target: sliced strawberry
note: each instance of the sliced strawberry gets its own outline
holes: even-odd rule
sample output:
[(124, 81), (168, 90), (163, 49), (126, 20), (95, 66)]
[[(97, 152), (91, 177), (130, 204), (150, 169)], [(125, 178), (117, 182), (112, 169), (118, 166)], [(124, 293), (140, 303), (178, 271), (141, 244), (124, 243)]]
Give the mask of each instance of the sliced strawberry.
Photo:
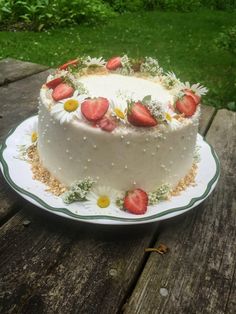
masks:
[(113, 71), (121, 67), (122, 67), (121, 58), (119, 57), (114, 57), (112, 58), (107, 61), (106, 68), (109, 70)]
[(158, 125), (156, 120), (151, 114), (148, 108), (145, 106), (140, 102), (136, 102), (129, 108), (127, 116), (128, 120), (131, 124), (135, 126), (146, 127), (150, 127)]
[(186, 117), (190, 117), (195, 113), (197, 106), (193, 97), (189, 95), (185, 94), (184, 96), (176, 101), (176, 107), (179, 112), (184, 114)]
[(195, 93), (191, 90), (190, 89), (186, 89), (184, 90), (185, 94), (191, 96), (194, 100), (196, 105), (198, 105), (200, 103), (201, 97)]
[(78, 63), (78, 59), (73, 59), (75, 60), (71, 60), (64, 64), (59, 67), (60, 70), (65, 70), (69, 67), (67, 66), (76, 66)]
[(55, 87), (59, 85), (59, 84), (63, 82), (63, 78), (61, 77), (57, 77), (59, 78), (56, 78), (46, 83), (46, 86), (51, 89), (55, 89)]
[(64, 83), (61, 83), (57, 86), (56, 86), (52, 93), (52, 96), (55, 101), (59, 101), (59, 100), (67, 98), (72, 96), (74, 92), (74, 89), (70, 86), (69, 85)]
[(108, 132), (112, 132), (116, 127), (117, 126), (115, 121), (113, 121), (115, 120), (108, 117), (104, 116), (98, 123), (98, 126), (103, 130)]
[(124, 209), (125, 209), (131, 213), (136, 214), (138, 215), (143, 214), (147, 211), (148, 200), (148, 196), (146, 192), (141, 189), (135, 189), (135, 190), (127, 192), (127, 193), (124, 200)]
[(90, 98), (84, 101), (81, 105), (81, 111), (85, 118), (90, 121), (92, 122), (97, 121), (103, 118), (107, 111), (109, 106), (109, 102), (106, 98), (102, 97), (97, 97), (99, 98)]

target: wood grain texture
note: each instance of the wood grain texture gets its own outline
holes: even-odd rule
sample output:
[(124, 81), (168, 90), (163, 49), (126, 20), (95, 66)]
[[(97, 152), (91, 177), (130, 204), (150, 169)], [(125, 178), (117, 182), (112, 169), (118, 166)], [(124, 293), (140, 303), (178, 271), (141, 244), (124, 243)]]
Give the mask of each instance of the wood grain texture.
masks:
[(1, 101), (0, 112), (0, 141), (10, 129), (26, 118), (32, 115), (37, 113), (38, 102), (39, 92), (41, 86), (46, 79), (50, 71), (45, 71), (31, 76), (21, 80), (12, 83), (5, 86), (0, 87), (0, 97)]
[[(0, 97), (1, 101), (0, 112), (0, 144), (10, 129), (26, 118), (36, 113), (37, 113), (38, 97), (39, 93), (39, 89), (45, 80), (49, 72), (45, 71), (31, 76), (16, 82), (0, 87)], [(6, 220), (15, 210), (18, 206), (19, 197), (17, 195), (4, 181), (5, 181), (0, 170), (0, 224)], [(23, 66), (24, 62), (20, 62), (21, 66)], [(31, 70), (33, 71), (33, 67)]]
[(158, 239), (156, 246), (160, 243), (164, 243), (170, 248), (170, 252), (163, 256), (152, 253), (136, 286), (130, 298), (124, 308), (125, 313), (198, 313), (210, 313), (219, 314), (236, 312), (236, 293), (235, 286), (236, 248), (235, 177), (236, 161), (235, 157), (236, 137), (236, 128), (235, 113), (224, 110), (220, 110), (213, 121), (206, 138), (213, 146), (219, 155), (221, 163), (221, 177), (213, 194), (198, 207), (182, 217), (164, 222), (160, 226)]
[(22, 61), (10, 58), (6, 59), (0, 60), (0, 85), (2, 85), (15, 81), (19, 80), (23, 78), (42, 71), (44, 71), (49, 67), (29, 62)]
[(201, 107), (201, 113), (199, 125), (199, 133), (205, 136), (206, 133), (213, 119), (216, 112), (216, 110), (215, 108), (203, 105)]
[(19, 197), (17, 193), (12, 190), (7, 184), (0, 171), (0, 225), (6, 221), (12, 214), (14, 214), (17, 209), (18, 205), (20, 205), (22, 202), (21, 198)]
[(1, 276), (0, 285), (0, 313), (115, 313), (123, 302), (125, 296), (145, 259), (144, 248), (149, 246), (154, 234), (157, 224), (134, 226), (101, 226), (75, 222), (56, 217), (29, 205), (27, 209), (19, 212), (0, 229), (0, 272)]

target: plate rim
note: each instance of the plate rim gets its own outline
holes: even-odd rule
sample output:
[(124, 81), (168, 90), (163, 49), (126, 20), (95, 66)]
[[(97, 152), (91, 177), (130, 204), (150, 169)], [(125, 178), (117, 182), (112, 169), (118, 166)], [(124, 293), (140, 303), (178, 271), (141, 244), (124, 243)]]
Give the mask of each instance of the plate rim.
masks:
[(7, 142), (8, 138), (12, 135), (19, 126), (29, 120), (37, 117), (39, 115), (34, 115), (25, 119), (19, 123), (9, 131), (3, 139), (2, 144), (0, 144), (0, 161), (2, 173), (5, 179), (10, 186), (18, 193), (23, 197), (26, 196), (28, 201), (31, 199), (37, 204), (36, 206), (62, 217), (68, 218), (80, 221), (95, 223), (97, 219), (101, 225), (102, 221), (100, 220), (107, 220), (111, 222), (132, 223), (130, 224), (141, 223), (148, 223), (159, 220), (162, 220), (163, 216), (174, 214), (173, 216), (165, 218), (171, 218), (177, 215), (174, 213), (180, 212), (179, 215), (191, 209), (196, 206), (204, 200), (213, 190), (220, 176), (220, 162), (218, 157), (216, 153), (211, 144), (210, 145), (202, 135), (198, 133), (201, 138), (210, 148), (210, 152), (215, 162), (216, 167), (215, 174), (207, 184), (205, 191), (199, 196), (191, 198), (187, 205), (171, 208), (159, 213), (154, 214), (150, 216), (129, 218), (127, 217), (121, 217), (102, 215), (80, 215), (72, 212), (68, 209), (64, 207), (54, 207), (48, 204), (38, 196), (24, 189), (15, 183), (12, 179), (9, 173), (9, 168), (7, 163), (3, 155), (6, 148), (7, 150)]

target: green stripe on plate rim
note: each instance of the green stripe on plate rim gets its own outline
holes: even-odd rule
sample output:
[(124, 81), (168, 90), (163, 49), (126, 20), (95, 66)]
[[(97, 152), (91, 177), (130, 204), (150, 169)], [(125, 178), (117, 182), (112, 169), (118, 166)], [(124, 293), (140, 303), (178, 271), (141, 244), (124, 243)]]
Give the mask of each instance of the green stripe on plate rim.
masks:
[(23, 189), (13, 182), (9, 174), (9, 170), (8, 165), (3, 156), (3, 152), (7, 147), (6, 142), (9, 136), (13, 134), (17, 127), (23, 123), (27, 120), (33, 118), (33, 116), (23, 121), (15, 127), (9, 131), (5, 138), (3, 143), (0, 147), (0, 162), (2, 163), (4, 176), (9, 185), (13, 187), (17, 191), (31, 198), (44, 207), (53, 212), (59, 212), (69, 216), (75, 218), (83, 220), (98, 220), (102, 219), (107, 220), (121, 221), (130, 222), (134, 222), (147, 221), (162, 217), (169, 214), (180, 211), (185, 211), (191, 207), (197, 202), (203, 199), (207, 196), (211, 189), (213, 185), (219, 177), (220, 173), (220, 163), (218, 158), (212, 146), (203, 139), (210, 147), (212, 155), (214, 158), (216, 165), (216, 171), (212, 179), (208, 183), (207, 188), (201, 196), (194, 198), (192, 198), (188, 204), (184, 206), (169, 209), (165, 211), (148, 217), (130, 218), (119, 217), (102, 215), (95, 215), (87, 216), (75, 214), (70, 211), (66, 208), (56, 208), (51, 206), (46, 203), (39, 197)]

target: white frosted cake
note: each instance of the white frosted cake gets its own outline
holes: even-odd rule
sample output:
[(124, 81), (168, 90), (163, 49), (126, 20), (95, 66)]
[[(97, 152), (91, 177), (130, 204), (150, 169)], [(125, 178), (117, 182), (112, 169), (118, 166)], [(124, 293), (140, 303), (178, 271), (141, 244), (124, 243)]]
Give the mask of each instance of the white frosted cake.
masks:
[[(131, 60), (125, 56), (112, 58), (106, 62), (101, 58), (85, 58), (73, 60), (61, 67), (48, 77), (47, 83), (42, 86), (40, 93), (38, 132), (38, 152), (41, 163), (50, 173), (54, 177), (68, 189), (62, 198), (68, 203), (72, 201), (85, 201), (92, 189), (99, 190), (112, 190), (117, 196), (116, 202), (124, 209), (139, 215), (146, 211), (148, 205), (154, 203), (155, 191), (173, 190), (184, 177), (191, 171), (196, 143), (200, 110), (199, 104), (201, 95), (205, 93), (206, 89), (196, 84), (192, 86), (180, 82), (173, 73), (165, 73), (159, 66), (157, 60), (146, 57), (143, 61)], [(109, 206), (111, 200), (103, 192), (96, 204), (101, 207)], [(74, 198), (75, 185), (83, 190), (85, 184), (84, 194)]]

